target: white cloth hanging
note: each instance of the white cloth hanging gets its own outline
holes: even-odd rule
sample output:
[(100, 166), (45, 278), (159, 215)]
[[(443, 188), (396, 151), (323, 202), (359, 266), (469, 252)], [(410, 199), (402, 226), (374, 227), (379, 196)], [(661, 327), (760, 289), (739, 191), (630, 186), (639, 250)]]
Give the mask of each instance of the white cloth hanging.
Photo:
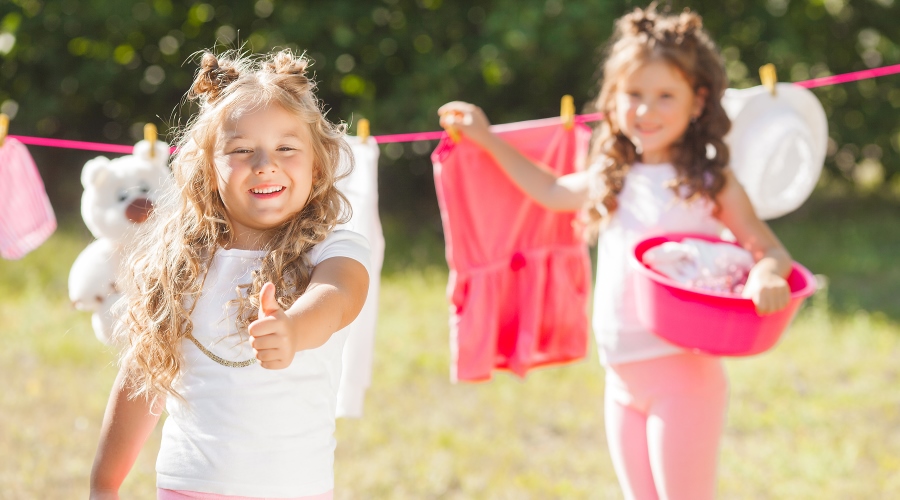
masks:
[(369, 290), (365, 304), (358, 316), (347, 328), (349, 332), (342, 359), (342, 373), (337, 398), (336, 417), (358, 418), (362, 416), (365, 393), (371, 382), (375, 334), (377, 321), (380, 274), (383, 262), (385, 243), (378, 210), (378, 190), (377, 173), (379, 149), (374, 139), (370, 138), (365, 142), (356, 137), (347, 136), (346, 139), (352, 150), (355, 166), (351, 174), (337, 182), (337, 187), (349, 200), (353, 211), (351, 220), (338, 228), (349, 229), (368, 238), (371, 250)]

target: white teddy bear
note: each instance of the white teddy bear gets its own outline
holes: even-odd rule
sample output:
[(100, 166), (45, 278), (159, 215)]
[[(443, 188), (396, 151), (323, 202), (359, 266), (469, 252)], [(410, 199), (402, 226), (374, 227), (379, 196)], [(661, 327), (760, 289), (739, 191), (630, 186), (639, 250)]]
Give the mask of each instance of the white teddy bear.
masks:
[[(171, 182), (171, 174), (168, 167), (169, 145), (162, 141), (143, 141), (136, 143), (133, 154), (111, 160), (102, 156), (92, 159), (84, 165), (81, 178), (84, 189), (81, 204), (81, 213), (87, 227), (97, 239), (86, 247), (75, 260), (69, 274), (69, 298), (77, 309), (93, 312), (92, 324), (96, 337), (105, 344), (110, 343), (115, 321), (109, 310), (121, 295), (116, 285), (125, 245), (135, 233), (138, 224), (146, 221), (163, 189)], [(154, 153), (151, 158), (151, 146)]]

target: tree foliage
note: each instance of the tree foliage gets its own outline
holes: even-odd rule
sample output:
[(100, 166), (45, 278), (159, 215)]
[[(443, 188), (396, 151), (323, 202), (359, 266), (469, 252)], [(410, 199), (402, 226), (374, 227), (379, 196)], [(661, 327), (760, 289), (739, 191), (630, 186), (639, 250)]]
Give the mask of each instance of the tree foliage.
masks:
[[(0, 101), (3, 111), (13, 116), (10, 133), (127, 144), (139, 139), (142, 124), (154, 120), (165, 134), (184, 120), (191, 108), (182, 102), (203, 49), (239, 48), (254, 53), (285, 46), (310, 53), (321, 97), (333, 120), (370, 119), (373, 134), (436, 130), (438, 105), (458, 98), (480, 104), (495, 123), (556, 115), (562, 94), (572, 94), (581, 108), (596, 94), (601, 47), (610, 35), (614, 19), (643, 1), (490, 0), (275, 1), (271, 0), (184, 2), (169, 0), (7, 0), (0, 5)], [(689, 3), (703, 18), (722, 50), (733, 87), (758, 85), (756, 67), (773, 62), (783, 82), (900, 63), (900, 7), (891, 0), (768, 0), (748, 3), (741, 0), (702, 0)], [(829, 115), (831, 140), (827, 165), (832, 177), (869, 183), (882, 166), (887, 180), (900, 179), (900, 86), (895, 76), (815, 90)], [(429, 152), (434, 142), (383, 147), (383, 184), (388, 206), (401, 208), (431, 203)], [(58, 152), (47, 155), (50, 183), (71, 183), (86, 155)], [(662, 7), (677, 11), (688, 5), (687, 1), (662, 2)]]

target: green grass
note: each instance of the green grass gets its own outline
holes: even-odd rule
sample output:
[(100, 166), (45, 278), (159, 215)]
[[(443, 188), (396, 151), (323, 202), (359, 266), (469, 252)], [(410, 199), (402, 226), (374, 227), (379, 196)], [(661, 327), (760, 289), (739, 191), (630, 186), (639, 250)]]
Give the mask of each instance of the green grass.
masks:
[(798, 211), (770, 224), (795, 258), (814, 272), (826, 275), (830, 280), (830, 296), (832, 307), (841, 314), (852, 314), (859, 309), (886, 314), (895, 321), (900, 321), (900, 266), (894, 265), (900, 252), (900, 197), (876, 196), (865, 198), (819, 195), (808, 202)]
[[(620, 498), (606, 448), (602, 417), (603, 373), (592, 350), (588, 360), (571, 365), (535, 371), (524, 381), (500, 372), (491, 383), (450, 385), (445, 277), (439, 240), (425, 232), (411, 238), (395, 224), (386, 224), (389, 247), (384, 274), (374, 375), (363, 419), (338, 421), (336, 465), (336, 498), (576, 498)], [(719, 493), (722, 499), (900, 498), (900, 371), (900, 277), (895, 263), (900, 234), (900, 212), (895, 201), (820, 198), (799, 212), (771, 224), (797, 260), (830, 277), (829, 293), (810, 300), (778, 347), (762, 356), (727, 360), (731, 386), (729, 417), (721, 453)], [(22, 261), (0, 261), (0, 367), (0, 499), (84, 499), (102, 415), (115, 370), (113, 354), (94, 339), (87, 314), (71, 310), (65, 294), (68, 268), (87, 240), (82, 229), (66, 227)], [(154, 464), (160, 429), (156, 429), (122, 490), (122, 499), (154, 499)]]

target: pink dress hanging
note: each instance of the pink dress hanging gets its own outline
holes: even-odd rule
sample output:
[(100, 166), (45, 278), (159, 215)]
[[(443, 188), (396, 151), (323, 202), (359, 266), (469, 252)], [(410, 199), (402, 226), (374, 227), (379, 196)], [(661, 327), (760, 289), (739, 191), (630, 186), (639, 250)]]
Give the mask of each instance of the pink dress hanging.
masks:
[(45, 191), (43, 183), (33, 160), (26, 147), (16, 139), (7, 137), (0, 149), (0, 256), (6, 259), (19, 259), (42, 244), (56, 230), (56, 220)]
[[(588, 323), (587, 307), (590, 278), (590, 262), (586, 245), (573, 228), (574, 213), (553, 213), (527, 198), (510, 180), (492, 158), (479, 147), (464, 138), (457, 145), (445, 137), (432, 155), (436, 187), (446, 242), (446, 255), (450, 270), (448, 293), (451, 304), (451, 378), (455, 381), (476, 381), (490, 379), (493, 369), (507, 369), (522, 377), (531, 368), (581, 359), (585, 356), (588, 342)], [(581, 124), (568, 131), (559, 123), (526, 129), (501, 131), (503, 127), (495, 127), (497, 134), (527, 156), (559, 174), (571, 173), (587, 151), (590, 130)]]

